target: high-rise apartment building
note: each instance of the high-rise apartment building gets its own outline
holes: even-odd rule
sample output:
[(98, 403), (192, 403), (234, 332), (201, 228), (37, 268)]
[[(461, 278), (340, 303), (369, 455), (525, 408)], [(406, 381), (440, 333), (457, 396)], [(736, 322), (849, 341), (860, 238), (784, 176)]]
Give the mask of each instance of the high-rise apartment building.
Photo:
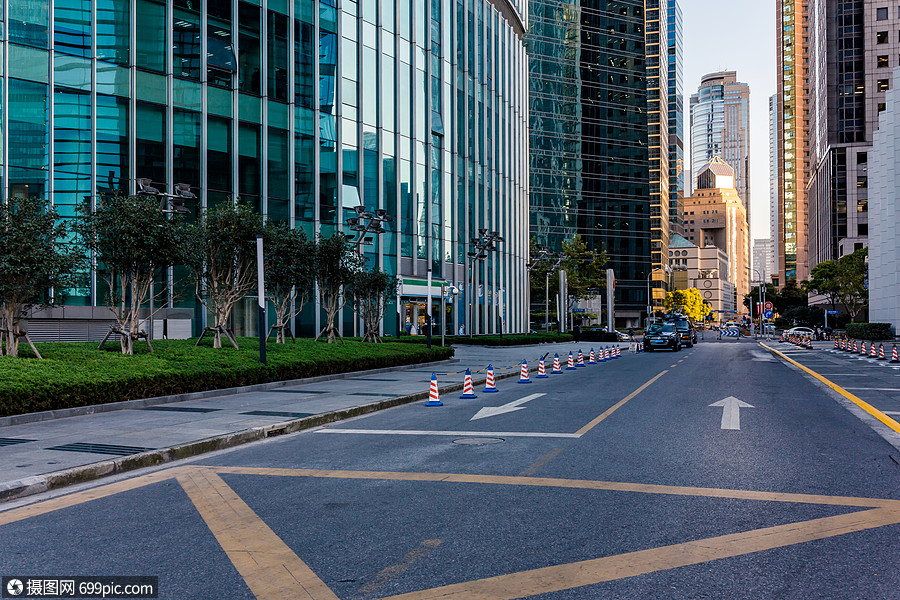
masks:
[(752, 250), (752, 268), (756, 271), (753, 275), (753, 281), (757, 282), (761, 281), (768, 282), (771, 273), (770, 269), (773, 252), (773, 247), (772, 240), (768, 238), (754, 240)]
[(680, 234), (683, 230), (683, 198), (687, 195), (685, 190), (684, 105), (683, 78), (684, 65), (683, 50), (683, 17), (682, 10), (677, 0), (668, 0), (668, 72), (669, 122), (669, 215), (671, 232)]
[[(135, 193), (137, 178), (148, 178), (161, 190), (172, 192), (175, 183), (188, 183), (197, 197), (190, 210), (242, 200), (267, 217), (304, 230), (309, 236), (349, 230), (347, 219), (356, 215), (355, 206), (383, 210), (394, 219), (389, 230), (364, 249), (367, 261), (402, 279), (395, 309), (420, 319), (426, 311), (428, 272), (437, 284), (454, 284), (463, 291), (442, 316), (439, 292), (433, 295), (434, 315), (452, 331), (495, 332), (503, 321), (507, 330), (527, 331), (528, 183), (527, 58), (523, 41), (527, 25), (526, 6), (519, 0), (342, 1), (326, 0), (150, 0), (71, 2), (7, 1), (0, 17), (2, 108), (0, 199), (28, 195), (46, 198), (64, 218), (73, 217), (77, 203), (111, 193)], [(72, 313), (87, 319), (109, 318), (95, 273), (86, 273), (84, 284), (66, 294)], [(616, 38), (644, 75), (643, 12), (633, 15), (632, 34)], [(486, 259), (473, 262), (466, 254), (481, 229), (498, 232), (506, 239)], [(191, 294), (167, 299), (169, 306), (194, 315), (194, 332), (204, 319)], [(235, 327), (244, 335), (255, 333), (254, 301), (236, 312)], [(294, 324), (301, 334), (314, 333), (321, 316), (312, 302)], [(636, 141), (647, 128), (645, 110), (632, 134)], [(341, 318), (344, 329), (355, 327), (351, 309)], [(396, 319), (387, 318), (384, 329), (392, 334)]]
[(691, 171), (697, 173), (714, 157), (720, 157), (735, 170), (735, 188), (743, 201), (746, 212), (750, 216), (750, 116), (749, 107), (750, 89), (748, 85), (737, 81), (737, 74), (733, 70), (705, 75), (702, 79), (698, 91), (690, 98), (691, 126)]
[(808, 278), (807, 234), (808, 218), (806, 189), (811, 168), (809, 143), (810, 129), (810, 67), (808, 51), (809, 0), (776, 0), (777, 40), (776, 66), (777, 76), (778, 111), (776, 121), (777, 133), (777, 150), (778, 204), (776, 245), (779, 265), (777, 284), (783, 286), (789, 280), (799, 281)]
[[(668, 242), (669, 210), (668, 59), (666, 2), (657, 0), (603, 0), (587, 3), (531, 0), (528, 39), (529, 64), (531, 237), (538, 243), (559, 250), (563, 241), (579, 234), (594, 250), (605, 250), (616, 276), (616, 317), (620, 324), (638, 324), (647, 307), (647, 280), (662, 263)], [(663, 292), (656, 290), (654, 304), (661, 307)]]

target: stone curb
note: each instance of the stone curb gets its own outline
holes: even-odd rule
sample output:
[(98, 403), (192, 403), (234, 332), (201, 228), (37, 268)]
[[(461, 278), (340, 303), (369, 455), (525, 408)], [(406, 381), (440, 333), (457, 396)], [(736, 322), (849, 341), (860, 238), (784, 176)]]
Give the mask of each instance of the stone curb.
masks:
[(77, 407), (0, 417), (0, 427), (46, 421), (76, 416), (130, 409), (136, 409), (164, 404), (251, 392), (269, 390), (289, 386), (310, 384), (341, 379), (428, 367), (433, 367), (458, 363), (460, 359), (447, 359), (449, 360), (395, 366), (369, 370), (338, 373), (308, 378), (264, 383), (238, 387), (209, 390), (180, 394)]
[[(71, 468), (51, 473), (0, 483), (0, 503), (18, 499), (75, 484), (87, 482), (111, 475), (163, 464), (241, 445), (277, 436), (312, 428), (385, 409), (429, 398), (429, 390), (420, 393), (399, 397), (266, 426), (253, 428), (115, 459)], [(464, 389), (463, 382), (439, 387), (439, 393), (444, 394)], [(495, 381), (520, 376), (520, 371), (495, 375)], [(485, 384), (486, 377), (473, 378), (473, 385)], [(443, 361), (429, 365), (444, 364), (457, 361)], [(536, 367), (528, 370), (537, 371)]]

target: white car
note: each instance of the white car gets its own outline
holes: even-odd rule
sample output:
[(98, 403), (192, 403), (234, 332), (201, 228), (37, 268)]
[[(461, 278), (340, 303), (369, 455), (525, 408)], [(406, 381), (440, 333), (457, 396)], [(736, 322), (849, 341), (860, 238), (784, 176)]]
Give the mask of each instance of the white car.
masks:
[(784, 334), (788, 336), (805, 336), (803, 337), (811, 336), (815, 333), (811, 328), (805, 327), (795, 327), (785, 331)]

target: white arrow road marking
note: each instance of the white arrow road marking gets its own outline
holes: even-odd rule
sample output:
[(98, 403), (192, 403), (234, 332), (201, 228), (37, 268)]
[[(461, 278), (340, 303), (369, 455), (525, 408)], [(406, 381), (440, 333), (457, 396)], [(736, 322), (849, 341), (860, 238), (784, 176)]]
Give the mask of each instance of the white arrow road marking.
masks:
[(520, 405), (543, 396), (547, 394), (541, 393), (536, 393), (498, 407), (485, 407), (479, 410), (470, 420), (476, 420), (524, 409), (526, 407), (520, 406)]
[(755, 407), (732, 396), (709, 405), (711, 407), (723, 407), (723, 414), (721, 422), (721, 429), (734, 430), (740, 430), (740, 408), (753, 408)]

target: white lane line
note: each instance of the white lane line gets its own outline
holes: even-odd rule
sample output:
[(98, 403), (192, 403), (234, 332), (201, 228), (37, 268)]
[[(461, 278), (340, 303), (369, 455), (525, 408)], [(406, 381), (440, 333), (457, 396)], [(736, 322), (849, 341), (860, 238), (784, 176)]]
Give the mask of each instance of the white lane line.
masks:
[(900, 392), (900, 388), (882, 388), (860, 387), (843, 387), (847, 390), (862, 391), (889, 391)]
[(894, 411), (882, 411), (884, 414), (892, 416), (900, 416), (900, 412)]
[(356, 429), (324, 428), (316, 431), (315, 433), (386, 435), (452, 436), (457, 437), (522, 437), (579, 439), (582, 435), (575, 433), (552, 433), (530, 432), (496, 432), (474, 431), (439, 431), (417, 430), (376, 430)]

